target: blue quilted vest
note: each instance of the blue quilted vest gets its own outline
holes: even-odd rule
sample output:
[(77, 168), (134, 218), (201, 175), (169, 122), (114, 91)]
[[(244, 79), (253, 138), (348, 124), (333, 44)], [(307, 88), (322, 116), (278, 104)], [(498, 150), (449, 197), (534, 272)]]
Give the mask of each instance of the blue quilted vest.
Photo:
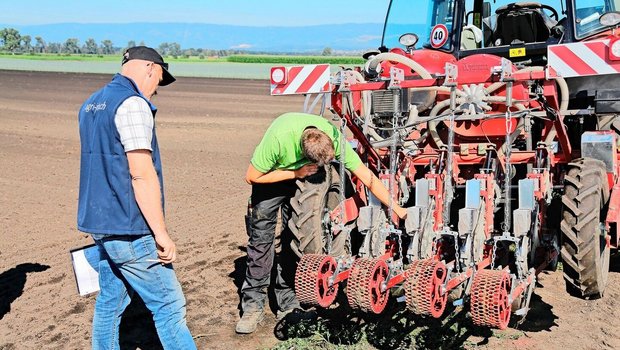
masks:
[[(127, 158), (114, 121), (117, 109), (128, 97), (137, 96), (145, 99), (151, 108), (154, 118), (157, 110), (140, 92), (132, 80), (117, 73), (110, 83), (92, 95), (82, 106), (79, 112), (79, 126), (81, 145), (80, 183), (77, 221), (79, 230), (84, 232), (98, 234), (139, 235), (152, 233), (138, 206), (134, 194)], [(163, 182), (160, 155), (154, 127), (152, 143), (152, 156), (155, 169), (160, 180), (163, 206)]]

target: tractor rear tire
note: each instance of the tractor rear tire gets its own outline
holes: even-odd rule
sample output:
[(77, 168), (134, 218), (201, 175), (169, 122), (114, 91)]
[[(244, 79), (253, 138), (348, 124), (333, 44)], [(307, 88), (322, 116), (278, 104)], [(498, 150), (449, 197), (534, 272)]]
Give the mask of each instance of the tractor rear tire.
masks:
[(609, 197), (609, 189), (604, 162), (589, 158), (581, 158), (568, 165), (567, 172), (565, 176), (561, 227), (562, 237), (561, 255), (563, 262), (564, 277), (567, 291), (573, 295), (587, 299), (602, 297), (607, 284), (608, 278), (610, 252), (606, 240), (603, 224), (605, 219), (606, 207)]
[(305, 254), (328, 254), (335, 257), (351, 253), (345, 250), (347, 232), (343, 231), (332, 237), (331, 242), (331, 249), (328, 253), (328, 235), (326, 231), (331, 231), (329, 227), (326, 227), (327, 215), (332, 210), (340, 203), (340, 176), (337, 168), (331, 165), (327, 165), (324, 172), (320, 172), (308, 178), (296, 181), (298, 187), (294, 196), (291, 200), (292, 211), (288, 226), (292, 234), (290, 244), (294, 253), (300, 257)]

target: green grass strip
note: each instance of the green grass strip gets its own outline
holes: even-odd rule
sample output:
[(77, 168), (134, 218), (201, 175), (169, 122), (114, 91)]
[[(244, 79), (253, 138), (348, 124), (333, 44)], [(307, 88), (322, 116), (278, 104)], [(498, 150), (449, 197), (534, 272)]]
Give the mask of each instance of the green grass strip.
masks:
[(232, 55), (227, 58), (227, 62), (246, 63), (259, 63), (282, 64), (362, 64), (365, 62), (363, 58), (359, 57), (331, 56), (297, 56), (275, 55)]
[[(216, 62), (248, 63), (287, 64), (324, 64), (347, 65), (360, 65), (365, 63), (364, 59), (360, 57), (338, 56), (299, 56), (277, 55), (234, 55), (220, 58), (215, 57), (193, 56), (180, 56), (176, 57), (168, 56), (164, 58), (168, 62), (186, 62), (193, 63)], [(38, 54), (0, 53), (1, 58), (54, 61), (119, 61), (120, 54), (107, 55), (85, 54), (54, 54), (44, 53)]]

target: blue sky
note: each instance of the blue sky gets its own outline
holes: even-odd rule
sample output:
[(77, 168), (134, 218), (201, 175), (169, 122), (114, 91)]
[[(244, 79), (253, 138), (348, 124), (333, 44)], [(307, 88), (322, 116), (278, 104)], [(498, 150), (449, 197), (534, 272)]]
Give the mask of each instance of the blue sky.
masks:
[(143, 22), (182, 22), (224, 24), (255, 26), (298, 26), (343, 23), (383, 23), (389, 0), (353, 0), (349, 1), (323, 0), (304, 1), (298, 0), (160, 0), (108, 0), (104, 1), (54, 0), (1, 0), (0, 23), (22, 25), (29, 25), (59, 23), (120, 23)]

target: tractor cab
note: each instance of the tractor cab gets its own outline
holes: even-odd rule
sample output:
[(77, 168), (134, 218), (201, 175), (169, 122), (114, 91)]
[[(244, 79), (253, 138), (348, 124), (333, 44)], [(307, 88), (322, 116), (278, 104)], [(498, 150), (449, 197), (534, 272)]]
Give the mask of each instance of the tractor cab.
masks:
[(414, 2), (407, 0), (392, 0), (387, 15), (383, 34), (382, 49), (402, 47), (403, 43), (399, 43), (400, 36), (407, 33), (415, 34), (418, 39), (415, 45), (404, 44), (409, 50), (423, 48), (451, 53), (458, 59), (476, 54), (490, 54), (510, 59), (514, 63), (525, 65), (546, 65), (547, 46), (556, 44), (569, 43), (609, 34), (614, 27), (600, 22), (602, 14), (620, 10), (620, 0), (546, 0), (538, 2), (515, 2), (511, 0), (434, 0), (426, 2)]

